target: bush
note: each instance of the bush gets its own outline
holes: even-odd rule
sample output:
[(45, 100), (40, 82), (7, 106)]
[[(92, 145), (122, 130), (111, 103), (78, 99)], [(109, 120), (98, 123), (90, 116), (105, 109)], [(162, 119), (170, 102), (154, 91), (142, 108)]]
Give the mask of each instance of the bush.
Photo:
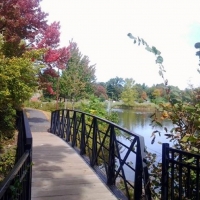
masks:
[[(40, 102), (30, 101), (26, 101), (24, 104), (25, 107), (34, 108), (34, 109), (38, 109), (46, 111), (52, 111), (56, 110), (56, 103), (54, 102)], [(61, 109), (65, 108), (64, 107), (64, 103), (63, 102), (59, 102), (58, 104), (58, 108)]]
[(0, 183), (4, 178), (4, 176), (5, 178), (14, 166), (15, 162), (15, 158), (16, 150), (15, 148), (10, 148), (12, 149), (8, 149), (2, 156), (1, 154), (0, 161)]
[(11, 104), (6, 104), (8, 105), (1, 105), (0, 110), (0, 139), (10, 139), (14, 136), (15, 126), (16, 111), (12, 108)]

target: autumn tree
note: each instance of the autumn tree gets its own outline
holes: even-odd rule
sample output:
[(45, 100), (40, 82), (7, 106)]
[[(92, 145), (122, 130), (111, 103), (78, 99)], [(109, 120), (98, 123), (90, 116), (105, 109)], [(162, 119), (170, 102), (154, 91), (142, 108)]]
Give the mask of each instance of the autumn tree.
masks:
[[(58, 22), (53, 22), (52, 24), (48, 24), (46, 18), (47, 14), (41, 11), (40, 4), (40, 0), (1, 0), (0, 3), (0, 142), (0, 148), (2, 148), (3, 141), (12, 138), (14, 134), (16, 117), (16, 110), (21, 109), (24, 101), (29, 99), (41, 83), (41, 87), (47, 87), (47, 90), (51, 92), (53, 90), (45, 77), (40, 78), (42, 73), (51, 76), (54, 68), (65, 69), (69, 56), (69, 51), (67, 47), (59, 48), (60, 26)], [(12, 159), (8, 159), (7, 165), (13, 165), (10, 161)], [(0, 165), (0, 178), (2, 178), (1, 174), (2, 170)], [(9, 172), (10, 168), (4, 171)], [(42, 68), (44, 70), (40, 73)]]
[(39, 73), (40, 86), (38, 87), (42, 89), (42, 92), (44, 100), (51, 100), (56, 98), (56, 93), (57, 87), (59, 76), (58, 71), (56, 69), (52, 68), (47, 68), (49, 69), (41, 70)]
[[(148, 45), (142, 38), (135, 37), (130, 33), (127, 35), (134, 40), (134, 43), (143, 44), (146, 50), (154, 54), (156, 58), (156, 63), (159, 68), (159, 74), (163, 79), (165, 90), (167, 102), (161, 102), (157, 111), (151, 116), (152, 120), (151, 124), (153, 128), (160, 126), (163, 130), (165, 136), (173, 142), (173, 148), (190, 152), (198, 154), (200, 153), (200, 113), (200, 89), (191, 87), (184, 95), (185, 97), (180, 93), (178, 88), (173, 88), (168, 85), (168, 81), (165, 77), (165, 70), (163, 64), (163, 58), (160, 51), (156, 47)], [(160, 185), (161, 165), (153, 163), (151, 159), (150, 163), (153, 164), (153, 170), (151, 174), (155, 175), (151, 180), (151, 184), (153, 196), (158, 199), (161, 197), (159, 189)], [(190, 183), (190, 187), (193, 188), (193, 184), (198, 184), (199, 177), (194, 171), (191, 176), (190, 171), (189, 173), (194, 181)], [(181, 158), (184, 162), (191, 165), (196, 165), (196, 162), (194, 158)], [(165, 127), (163, 122), (167, 119), (173, 124), (173, 129), (169, 130)], [(155, 134), (161, 134), (161, 131), (155, 130), (152, 134), (152, 143), (154, 143), (157, 135)], [(185, 185), (184, 180), (177, 179), (176, 181), (180, 183), (178, 184)], [(181, 188), (185, 190), (181, 193), (184, 194), (186, 188)], [(179, 194), (175, 194), (176, 196), (180, 198)], [(163, 117), (158, 117), (160, 113)], [(178, 171), (180, 169), (173, 169)], [(179, 185), (176, 186), (179, 187)], [(193, 198), (196, 199), (196, 197)]]
[[(25, 99), (26, 101), (35, 90), (39, 83), (41, 83), (40, 87), (48, 86), (50, 92), (52, 91), (51, 84), (47, 84), (45, 78), (41, 79), (39, 75), (44, 74), (55, 75), (52, 72), (55, 67), (62, 69), (64, 69), (69, 58), (69, 48), (65, 47), (63, 48), (59, 48), (60, 26), (58, 22), (54, 22), (49, 25), (46, 19), (47, 14), (41, 11), (40, 4), (40, 0), (2, 0), (0, 3), (0, 28), (1, 44), (0, 49), (1, 61), (1, 78), (0, 83), (1, 87), (0, 106), (0, 111), (3, 112), (6, 104), (12, 110), (19, 109)], [(1, 115), (1, 120), (8, 118), (8, 112)], [(43, 69), (42, 74), (40, 69)]]
[(71, 41), (70, 44), (70, 54), (71, 56), (67, 63), (67, 68), (64, 70), (60, 79), (60, 94), (62, 97), (70, 99), (72, 101), (76, 101), (82, 98), (88, 97), (89, 94), (93, 93), (93, 87), (95, 80), (95, 65), (90, 65), (90, 62), (88, 57), (82, 55), (76, 43)]
[(138, 93), (136, 89), (134, 83), (135, 85), (135, 81), (131, 78), (126, 78), (125, 81), (124, 87), (122, 92), (121, 95), (121, 99), (124, 103), (124, 105), (130, 107), (130, 106), (134, 106), (136, 98), (138, 97)]
[(20, 109), (24, 101), (29, 99), (35, 90), (38, 85), (37, 77), (35, 76), (40, 68), (40, 66), (35, 65), (32, 61), (33, 58), (39, 60), (43, 52), (38, 50), (34, 50), (25, 52), (21, 57), (14, 57), (10, 58), (5, 56), (1, 50), (3, 43), (3, 36), (0, 39), (0, 138), (5, 137), (7, 138), (13, 135), (13, 133), (15, 126), (15, 109)]
[(138, 93), (138, 97), (137, 101), (140, 103), (147, 101), (148, 99), (147, 90), (148, 92), (149, 88), (145, 83), (141, 84), (137, 83), (136, 82), (135, 87)]
[(147, 93), (144, 91), (143, 90), (140, 97), (142, 100), (142, 102), (145, 101), (149, 100), (148, 99)]
[(95, 84), (94, 85), (94, 95), (101, 99), (102, 100), (106, 100), (108, 98), (107, 93), (106, 87), (105, 87), (101, 84), (97, 83)]
[[(6, 57), (20, 56), (26, 51), (34, 49), (45, 49), (46, 51), (43, 57), (43, 61), (40, 60), (46, 68), (46, 73), (49, 73), (50, 77), (52, 74), (52, 68), (56, 67), (60, 69), (64, 69), (66, 67), (66, 63), (69, 58), (69, 48), (65, 47), (63, 48), (59, 48), (60, 36), (60, 26), (59, 22), (53, 22), (50, 26), (47, 22), (46, 18), (48, 14), (41, 11), (40, 0), (2, 0), (0, 4), (0, 33), (2, 33), (4, 37), (4, 43), (2, 47), (2, 51)], [(40, 79), (41, 87), (48, 86), (46, 89), (50, 94), (52, 92), (52, 88), (50, 83), (43, 78)]]
[(107, 92), (108, 97), (114, 100), (117, 100), (117, 102), (120, 98), (121, 93), (122, 93), (124, 82), (123, 78), (117, 77), (113, 78), (110, 79), (110, 80), (106, 82), (106, 86)]
[(48, 27), (46, 18), (47, 14), (41, 11), (40, 4), (40, 0), (1, 0), (0, 7), (0, 33), (3, 34), (5, 42), (2, 47), (4, 54), (5, 55), (10, 57), (15, 56), (19, 56), (25, 51), (28, 46), (31, 47), (31, 44), (35, 43), (37, 38), (41, 33), (44, 30)]
[(42, 36), (38, 39), (36, 45), (35, 43), (35, 48), (43, 48), (47, 49), (43, 57), (43, 63), (45, 67), (43, 71), (42, 70), (39, 76), (39, 78), (40, 88), (52, 95), (57, 93), (53, 90), (52, 83), (53, 82), (49, 82), (49, 76), (53, 78), (58, 79), (59, 75), (59, 73), (55, 73), (55, 69), (62, 70), (64, 70), (68, 61), (70, 57), (70, 47), (68, 46), (69, 47), (57, 48), (59, 47), (60, 37), (60, 26), (58, 22), (55, 22), (48, 26), (46, 30), (44, 30)]

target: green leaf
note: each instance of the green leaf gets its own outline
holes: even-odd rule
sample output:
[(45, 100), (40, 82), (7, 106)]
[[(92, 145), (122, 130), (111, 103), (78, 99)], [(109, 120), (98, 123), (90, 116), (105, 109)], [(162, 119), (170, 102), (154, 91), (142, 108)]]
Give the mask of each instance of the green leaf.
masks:
[(153, 52), (156, 56), (157, 55), (157, 51), (156, 47), (152, 46), (152, 54)]
[(157, 55), (160, 55), (161, 53), (158, 49), (157, 51)]
[(150, 52), (152, 52), (152, 49), (148, 46), (147, 45), (145, 49)]
[(147, 44), (146, 43), (142, 38), (141, 40), (143, 45)]
[(163, 63), (163, 58), (160, 56), (158, 56), (156, 60), (156, 63), (161, 64)]
[(127, 36), (131, 39), (137, 40), (136, 39), (138, 38), (134, 37), (131, 33), (128, 33)]
[(180, 140), (183, 142), (187, 142), (189, 138), (189, 136), (185, 136)]
[(192, 163), (194, 161), (194, 157), (190, 159), (184, 162), (188, 163)]
[(197, 142), (198, 140), (196, 137), (192, 136), (191, 136), (187, 139), (191, 142)]
[(199, 151), (198, 148), (194, 147), (192, 148), (194, 152), (198, 152)]

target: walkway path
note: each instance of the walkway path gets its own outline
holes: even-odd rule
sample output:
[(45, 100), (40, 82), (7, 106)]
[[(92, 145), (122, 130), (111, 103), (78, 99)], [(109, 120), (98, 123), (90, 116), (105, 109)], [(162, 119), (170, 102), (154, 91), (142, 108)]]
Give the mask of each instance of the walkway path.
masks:
[(75, 151), (73, 148), (72, 148), (60, 138), (52, 134), (47, 132), (50, 124), (43, 113), (37, 110), (26, 109), (29, 118), (29, 122), (31, 129), (33, 137), (33, 165), (32, 188), (32, 199), (35, 200), (54, 200), (52, 199), (61, 200), (112, 200), (117, 199), (104, 184), (100, 180), (95, 173)]

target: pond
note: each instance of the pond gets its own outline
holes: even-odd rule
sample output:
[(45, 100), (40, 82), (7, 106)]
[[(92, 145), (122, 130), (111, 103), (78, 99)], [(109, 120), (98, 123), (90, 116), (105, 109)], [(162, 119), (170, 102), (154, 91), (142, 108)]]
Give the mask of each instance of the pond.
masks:
[[(138, 112), (131, 110), (115, 109), (111, 109), (116, 112), (118, 112), (117, 113), (119, 117), (119, 122), (118, 124), (124, 128), (128, 129), (129, 130), (134, 133), (138, 134), (144, 137), (146, 148), (147, 146), (147, 149), (153, 153), (153, 152), (159, 155), (161, 155), (162, 149), (162, 145), (158, 143), (160, 142), (163, 143), (170, 143), (168, 139), (166, 139), (166, 136), (164, 136), (165, 131), (162, 128), (158, 127), (154, 128), (154, 129), (150, 126), (151, 120), (150, 116), (153, 114), (150, 112)], [(154, 130), (158, 130), (161, 131), (161, 136), (157, 135), (156, 139), (154, 144), (151, 144), (152, 139), (151, 135)], [(170, 121), (164, 121), (164, 123), (163, 125), (169, 130), (173, 127)], [(121, 136), (122, 138), (120, 139), (123, 139), (125, 137)]]
[[(170, 142), (164, 135), (165, 131), (160, 128), (161, 127), (156, 127), (156, 129), (154, 129), (150, 126), (151, 120), (150, 116), (153, 114), (150, 112), (136, 112), (132, 110), (114, 109), (111, 110), (114, 111), (118, 113), (119, 118), (119, 122), (118, 124), (122, 127), (127, 129), (134, 133), (138, 134), (144, 137), (145, 145), (148, 151), (157, 155), (157, 161), (160, 162), (162, 161), (162, 145), (158, 142), (165, 143), (170, 143)], [(134, 176), (132, 172), (129, 168), (126, 167), (124, 168), (127, 179), (132, 181), (134, 180)], [(151, 135), (154, 130), (158, 130), (161, 131), (161, 136), (157, 135), (156, 139), (154, 144), (151, 144), (152, 139)], [(118, 136), (118, 140), (120, 140), (120, 141), (128, 146), (130, 146), (130, 139), (127, 139), (125, 136), (121, 135), (122, 136)], [(163, 125), (169, 130), (173, 127), (170, 123), (169, 121), (165, 121)], [(128, 162), (131, 162), (136, 159), (134, 157), (130, 155), (128, 158)], [(122, 149), (120, 154), (123, 158), (127, 151)]]

